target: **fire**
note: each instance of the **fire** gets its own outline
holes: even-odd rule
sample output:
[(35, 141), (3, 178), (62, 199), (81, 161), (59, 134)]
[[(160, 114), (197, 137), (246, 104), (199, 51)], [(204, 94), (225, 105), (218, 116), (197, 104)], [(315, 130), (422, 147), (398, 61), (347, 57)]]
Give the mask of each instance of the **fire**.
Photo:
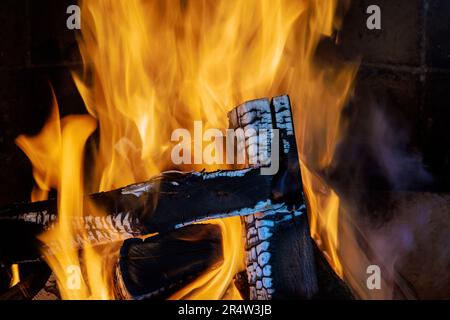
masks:
[(56, 227), (41, 236), (41, 240), (51, 249), (44, 252), (45, 258), (57, 276), (62, 298), (67, 299), (81, 299), (85, 298), (100, 299), (108, 298), (108, 293), (104, 284), (97, 279), (107, 279), (99, 273), (95, 272), (102, 261), (99, 256), (94, 253), (91, 248), (85, 248), (84, 252), (87, 269), (86, 277), (74, 291), (69, 288), (70, 282), (67, 277), (70, 270), (81, 270), (81, 263), (74, 242), (77, 237), (88, 237), (83, 230), (79, 230), (73, 222), (74, 219), (83, 217), (83, 162), (84, 148), (86, 141), (96, 128), (96, 121), (88, 115), (66, 117), (60, 122), (57, 102), (54, 96), (51, 116), (39, 135), (35, 137), (26, 137), (22, 136), (17, 139), (17, 143), (33, 162), (33, 173), (37, 186), (32, 195), (32, 200), (42, 200), (47, 197), (50, 188), (58, 189), (58, 209), (60, 213)]
[[(173, 129), (192, 126), (193, 121), (201, 120), (206, 128), (227, 128), (227, 111), (246, 100), (289, 93), (293, 102), (300, 156), (303, 162), (303, 182), (310, 205), (312, 235), (320, 244), (336, 271), (342, 275), (338, 252), (337, 230), (339, 198), (331, 190), (327, 190), (313, 172), (329, 166), (340, 131), (340, 112), (349, 94), (357, 66), (353, 64), (323, 67), (315, 63), (314, 54), (321, 38), (332, 34), (342, 21), (337, 14), (338, 1), (278, 0), (194, 1), (92, 0), (82, 2), (82, 24), (79, 46), (85, 68), (83, 74), (73, 74), (76, 85), (83, 98), (89, 115), (67, 117), (60, 122), (55, 99), (53, 115), (38, 137), (21, 137), (17, 141), (33, 163), (37, 188), (33, 193), (35, 199), (45, 198), (50, 187), (58, 190), (59, 217), (57, 227), (42, 236), (42, 240), (50, 247), (59, 249), (45, 255), (56, 276), (64, 299), (107, 299), (113, 296), (102, 252), (86, 246), (81, 257), (72, 244), (75, 237), (87, 237), (85, 231), (77, 229), (70, 220), (83, 215), (83, 194), (108, 190), (147, 179), (160, 172), (174, 167), (170, 160), (170, 136)], [(220, 268), (204, 275), (172, 297), (198, 299), (241, 298), (232, 284), (234, 275), (244, 268), (242, 232), (240, 218), (233, 218), (213, 222), (220, 225), (223, 231), (224, 263)], [(96, 129), (99, 133), (94, 155), (93, 167), (87, 172), (83, 161), (88, 139)], [(79, 266), (84, 277), (79, 291), (68, 287), (67, 266)], [(182, 170), (201, 169), (206, 166), (186, 167)], [(207, 171), (218, 168), (207, 166)]]
[(9, 287), (13, 287), (14, 286), (20, 282), (20, 275), (19, 268), (18, 264), (13, 264), (11, 267), (11, 271), (12, 275)]

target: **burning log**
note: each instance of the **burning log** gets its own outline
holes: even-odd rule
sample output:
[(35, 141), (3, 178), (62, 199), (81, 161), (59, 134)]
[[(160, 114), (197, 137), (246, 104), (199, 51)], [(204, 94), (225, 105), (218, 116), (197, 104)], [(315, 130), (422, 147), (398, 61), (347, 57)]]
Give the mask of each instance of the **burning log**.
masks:
[(354, 298), (353, 294), (347, 285), (334, 271), (330, 265), (326, 260), (324, 256), (320, 250), (317, 246), (313, 240), (314, 255), (316, 262), (316, 270), (318, 282), (318, 294), (314, 296), (314, 299), (321, 300), (353, 300)]
[(121, 298), (145, 299), (154, 298), (162, 299), (168, 297), (207, 270), (211, 270), (222, 263), (221, 229), (214, 225), (208, 225), (196, 224), (179, 229), (163, 235), (159, 235), (145, 239), (130, 239), (125, 242), (120, 251), (120, 258), (115, 279), (116, 294)]
[(0, 295), (0, 300), (27, 300), (31, 299), (40, 291), (47, 281), (51, 274), (50, 268), (43, 262), (34, 262), (28, 268), (32, 267), (33, 268), (32, 272), (28, 272), (28, 274), (22, 274), (23, 279), (17, 284), (6, 290), (2, 290), (2, 292)]
[[(167, 171), (147, 181), (111, 191), (90, 195), (84, 201), (84, 217), (74, 217), (73, 222), (80, 230), (84, 230), (87, 236), (74, 238), (74, 246), (97, 245), (158, 233), (146, 240), (138, 239), (127, 240), (123, 245), (115, 278), (116, 290), (121, 298), (160, 298), (166, 296), (204, 271), (218, 265), (221, 260), (220, 238), (216, 227), (209, 225), (192, 225), (197, 222), (242, 215), (246, 231), (247, 282), (237, 287), (249, 289), (242, 294), (252, 299), (295, 298), (308, 299), (317, 296), (321, 282), (317, 280), (315, 250), (310, 237), (298, 158), (289, 99), (286, 95), (270, 100), (266, 99), (251, 101), (239, 106), (229, 113), (230, 128), (245, 130), (245, 146), (241, 148), (251, 164), (248, 168), (208, 173)], [(41, 232), (54, 226), (58, 213), (56, 199), (43, 202), (20, 204), (0, 210), (0, 261), (13, 263), (28, 259), (39, 259), (42, 245), (34, 238)], [(274, 154), (279, 154), (279, 168), (272, 174), (261, 174), (261, 170), (272, 167)], [(17, 241), (12, 251), (7, 244), (12, 237)], [(24, 228), (29, 228), (28, 238), (22, 239)], [(192, 239), (192, 232), (201, 232), (203, 236)], [(263, 129), (271, 138), (266, 139), (258, 132)], [(278, 132), (281, 143), (277, 145)], [(184, 263), (175, 262), (175, 257)]]
[[(246, 239), (246, 246), (247, 272), (250, 289), (249, 295), (251, 299), (292, 298), (308, 299), (314, 296), (318, 290), (314, 253), (310, 236), (306, 212), (306, 204), (303, 197), (302, 186), (289, 98), (284, 96), (274, 98), (271, 102), (267, 99), (251, 101), (239, 106), (229, 113), (230, 127), (234, 129), (241, 128), (245, 131), (254, 133), (264, 129), (270, 132), (277, 128), (281, 139), (280, 150), (280, 170), (282, 178), (277, 181), (281, 183), (276, 186), (277, 194), (283, 194), (287, 186), (292, 190), (289, 194), (289, 205), (280, 208), (275, 206), (268, 210), (248, 215), (243, 218), (247, 234)], [(257, 165), (270, 165), (271, 154), (254, 154), (262, 142), (259, 135), (246, 135), (245, 143), (248, 156)], [(268, 139), (269, 145), (262, 150), (273, 150), (272, 144), (274, 140)]]
[[(148, 181), (112, 191), (95, 194), (88, 197), (84, 210), (85, 214), (83, 218), (74, 218), (74, 224), (78, 224), (87, 231), (89, 244), (96, 245), (158, 232), (163, 233), (192, 223), (206, 220), (254, 213), (266, 210), (275, 206), (281, 208), (285, 205), (282, 201), (273, 199), (275, 176), (261, 176), (257, 168), (243, 170), (206, 173), (191, 172), (187, 173), (173, 171), (164, 173)], [(7, 246), (1, 246), (0, 259), (14, 263), (24, 259), (34, 259), (39, 257), (39, 245), (28, 237), (23, 242), (19, 238), (24, 228), (31, 228), (32, 232), (26, 233), (32, 238), (42, 231), (52, 227), (57, 217), (57, 208), (56, 199), (42, 202), (15, 205), (0, 211), (0, 227), (3, 231), (0, 236), (5, 239), (1, 243), (7, 243), (8, 239), (18, 238), (13, 250)], [(85, 239), (79, 238), (74, 245), (82, 246)], [(95, 212), (106, 212), (105, 216), (95, 215)]]

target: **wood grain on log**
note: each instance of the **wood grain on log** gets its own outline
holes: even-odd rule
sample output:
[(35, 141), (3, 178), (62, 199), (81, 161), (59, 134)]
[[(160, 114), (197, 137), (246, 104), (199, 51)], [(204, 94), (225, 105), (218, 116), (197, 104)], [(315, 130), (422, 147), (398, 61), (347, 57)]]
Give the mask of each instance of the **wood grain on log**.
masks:
[[(284, 195), (286, 205), (282, 207), (274, 207), (270, 210), (246, 216), (244, 220), (246, 231), (247, 271), (250, 291), (249, 295), (251, 299), (295, 298), (307, 299), (315, 295), (318, 289), (315, 267), (315, 261), (306, 212), (306, 204), (303, 196), (302, 185), (296, 146), (289, 98), (285, 96), (275, 97), (271, 102), (267, 99), (254, 100), (239, 106), (229, 113), (230, 127), (234, 129), (241, 128), (245, 131), (251, 129), (252, 133), (264, 130), (279, 129), (280, 145), (280, 168), (274, 189), (274, 194)], [(270, 165), (271, 154), (266, 151), (271, 149), (272, 139), (263, 151), (268, 156), (262, 156), (260, 148), (261, 142), (258, 135), (246, 134), (246, 148), (249, 159), (253, 159), (253, 163), (260, 165)]]
[[(154, 233), (160, 234), (145, 240), (135, 239), (126, 241), (122, 249), (116, 284), (123, 297), (141, 298), (162, 297), (221, 260), (221, 248), (210, 226), (197, 226), (192, 223), (234, 216), (243, 216), (246, 230), (247, 270), (249, 286), (248, 296), (253, 299), (294, 298), (308, 299), (316, 295), (318, 290), (314, 253), (309, 231), (294, 133), (289, 98), (282, 95), (270, 101), (266, 99), (250, 101), (234, 109), (229, 115), (231, 128), (253, 129), (253, 133), (246, 136), (245, 147), (246, 154), (252, 165), (247, 169), (211, 172), (165, 172), (147, 181), (111, 191), (86, 196), (83, 218), (73, 218), (74, 224), (86, 230), (88, 244), (97, 245)], [(0, 232), (0, 237), (9, 233), (21, 235), (25, 227), (33, 228), (30, 238), (23, 241), (19, 240), (12, 251), (7, 249), (7, 239), (0, 239), (0, 260), (13, 262), (39, 257), (41, 246), (34, 238), (37, 233), (53, 227), (58, 214), (56, 199), (43, 202), (20, 204), (0, 210), (0, 228), (8, 228), (7, 233)], [(271, 166), (275, 135), (273, 130), (278, 130), (281, 138), (278, 151), (280, 156), (279, 170), (273, 175), (261, 175), (261, 167)], [(183, 238), (200, 228), (208, 228), (210, 237), (196, 241), (187, 241)], [(264, 139), (258, 132), (263, 128), (271, 139)], [(186, 263), (180, 264), (179, 259), (184, 259)], [(86, 245), (75, 241), (74, 245)], [(95, 215), (103, 211), (103, 216)]]
[[(96, 245), (157, 232), (162, 233), (204, 220), (250, 214), (267, 210), (274, 205), (283, 206), (283, 202), (272, 198), (274, 177), (260, 175), (257, 168), (243, 170), (206, 173), (191, 172), (187, 173), (172, 171), (163, 173), (146, 182), (107, 192), (92, 195), (87, 198), (83, 218), (74, 218), (74, 223), (82, 227), (87, 231), (89, 244)], [(5, 231), (0, 233), (0, 260), (14, 262), (24, 259), (39, 258), (40, 245), (35, 238), (38, 233), (52, 227), (57, 217), (56, 199), (48, 201), (14, 205), (0, 211), (0, 228)], [(11, 237), (18, 237), (17, 242), (13, 249), (6, 245)], [(24, 240), (20, 239), (27, 227), (34, 231), (28, 233), (29, 237)], [(99, 212), (106, 212), (106, 216), (96, 216), (90, 212)], [(92, 211), (92, 205), (97, 208)]]

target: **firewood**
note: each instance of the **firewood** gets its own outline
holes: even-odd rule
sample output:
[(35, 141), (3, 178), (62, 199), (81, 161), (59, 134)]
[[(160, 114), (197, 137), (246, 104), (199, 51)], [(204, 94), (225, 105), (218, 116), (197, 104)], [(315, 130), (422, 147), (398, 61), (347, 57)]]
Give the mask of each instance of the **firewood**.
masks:
[[(94, 194), (86, 197), (83, 218), (73, 218), (74, 225), (86, 230), (87, 238), (76, 237), (73, 245), (81, 247), (85, 245), (99, 245), (154, 233), (160, 234), (144, 241), (136, 239), (126, 241), (123, 247), (116, 278), (119, 291), (124, 297), (141, 298), (160, 297), (196, 276), (219, 261), (220, 249), (211, 237), (194, 243), (178, 239), (199, 228), (192, 223), (234, 216), (242, 216), (246, 229), (247, 271), (248, 285), (239, 287), (249, 289), (243, 295), (255, 299), (292, 298), (308, 299), (318, 295), (318, 284), (313, 246), (309, 231), (294, 133), (289, 98), (283, 95), (270, 101), (266, 99), (247, 102), (229, 113), (230, 127), (234, 129), (257, 129), (251, 134), (246, 136), (245, 149), (250, 165), (243, 169), (212, 172), (165, 172), (147, 181), (111, 191)], [(53, 227), (58, 215), (56, 199), (42, 202), (19, 204), (0, 210), (0, 228), (8, 228), (7, 233), (0, 232), (0, 237), (15, 235), (19, 239), (25, 228), (33, 228), (25, 240), (18, 239), (13, 251), (8, 249), (8, 238), (0, 239), (0, 260), (12, 262), (39, 257), (42, 246), (34, 237), (40, 232)], [(280, 155), (279, 170), (269, 175), (261, 174), (261, 169), (273, 166), (274, 150)], [(281, 137), (278, 151), (275, 139), (262, 139), (259, 129), (267, 129), (270, 136), (276, 136), (274, 129), (278, 129)], [(181, 256), (177, 250), (185, 251), (189, 245), (206, 249), (203, 253)], [(161, 261), (166, 261), (168, 265), (158, 265), (155, 253)], [(184, 258), (190, 261), (180, 264), (176, 260)], [(148, 270), (153, 270), (154, 277), (147, 275)], [(99, 217), (98, 211), (106, 214)], [(209, 250), (214, 246), (214, 254)]]
[(318, 292), (311, 299), (318, 300), (355, 300), (354, 296), (352, 292), (348, 286), (334, 271), (323, 255), (319, 248), (317, 246), (313, 240), (314, 255), (316, 263), (316, 268), (318, 283)]
[(29, 263), (28, 269), (33, 268), (32, 272), (28, 271), (29, 272), (24, 272), (23, 266), (21, 266), (22, 272), (21, 277), (21, 281), (12, 287), (0, 293), (0, 300), (31, 300), (44, 286), (51, 274), (50, 268), (43, 262), (35, 262), (33, 263)]
[[(294, 298), (307, 299), (313, 297), (318, 292), (318, 287), (312, 241), (310, 237), (306, 209), (306, 204), (302, 190), (302, 184), (292, 119), (290, 103), (288, 96), (274, 97), (271, 102), (267, 99), (254, 100), (237, 107), (229, 113), (230, 127), (234, 129), (241, 128), (245, 130), (253, 129), (253, 134), (261, 129), (268, 130), (278, 129), (280, 134), (280, 178), (276, 180), (279, 184), (274, 187), (279, 194), (286, 194), (286, 188), (290, 188), (289, 199), (284, 198), (289, 205), (281, 208), (276, 207), (254, 214), (248, 215), (243, 218), (246, 230), (246, 249), (247, 271), (250, 293), (243, 293), (253, 299), (265, 299)], [(249, 158), (257, 165), (270, 165), (270, 153), (265, 157), (258, 153), (258, 148), (261, 144), (259, 136), (246, 135), (246, 150)], [(263, 151), (272, 149), (270, 145), (273, 141), (269, 139), (269, 144)]]
[(118, 298), (137, 299), (161, 299), (166, 298), (196, 278), (202, 273), (218, 266), (222, 263), (222, 241), (220, 228), (215, 225), (195, 224), (171, 232), (167, 234), (154, 236), (144, 240), (138, 239), (130, 239), (125, 241), (121, 249), (119, 262), (116, 271), (115, 285)]
[[(273, 194), (276, 177), (260, 175), (258, 167), (235, 171), (199, 172), (190, 172), (186, 173), (173, 171), (163, 173), (146, 182), (135, 184), (115, 190), (91, 195), (86, 199), (83, 218), (74, 218), (73, 223), (84, 228), (87, 233), (88, 244), (96, 245), (158, 232), (162, 233), (204, 220), (242, 215), (264, 211), (275, 206), (284, 207), (283, 199), (274, 199)], [(53, 227), (57, 217), (56, 199), (42, 202), (19, 204), (0, 210), (0, 261), (16, 262), (25, 259), (38, 259), (40, 245), (34, 237), (40, 232)], [(7, 244), (9, 239), (17, 239), (13, 249)], [(103, 216), (94, 215), (99, 209), (107, 214)], [(25, 239), (19, 239), (28, 228), (33, 232), (27, 232)], [(76, 238), (74, 245), (80, 246), (86, 243), (77, 243), (81, 238)]]

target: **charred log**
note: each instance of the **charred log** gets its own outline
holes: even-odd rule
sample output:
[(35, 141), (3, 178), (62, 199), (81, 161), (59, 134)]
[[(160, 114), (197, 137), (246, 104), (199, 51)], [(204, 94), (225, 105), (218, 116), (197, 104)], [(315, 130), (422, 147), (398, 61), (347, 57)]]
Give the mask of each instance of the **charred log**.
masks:
[[(277, 194), (277, 199), (273, 196), (277, 177), (260, 175), (258, 168), (241, 170), (206, 173), (189, 172), (185, 173), (172, 171), (164, 173), (148, 181), (112, 191), (91, 195), (85, 200), (84, 218), (74, 218), (74, 223), (87, 230), (89, 244), (102, 244), (157, 232), (165, 232), (204, 220), (249, 214), (269, 210), (273, 205), (284, 207), (284, 202)], [(13, 251), (8, 245), (0, 245), (0, 259), (13, 263), (21, 260), (38, 258), (40, 245), (35, 236), (41, 232), (52, 227), (58, 214), (55, 199), (43, 202), (20, 204), (9, 207), (0, 211), (0, 237), (4, 237), (0, 243), (7, 244), (9, 239), (18, 239)], [(95, 212), (106, 212), (105, 216), (95, 215)], [(24, 234), (29, 235), (24, 239), (20, 239)]]
[[(173, 171), (163, 173), (146, 182), (86, 197), (83, 218), (73, 218), (74, 223), (86, 231), (88, 244), (98, 245), (155, 233), (160, 233), (145, 240), (135, 239), (124, 241), (117, 269), (116, 284), (119, 297), (141, 299), (166, 297), (205, 271), (217, 265), (221, 260), (220, 233), (215, 226), (192, 225), (196, 222), (241, 215), (246, 229), (247, 271), (247, 284), (239, 286), (244, 296), (253, 299), (269, 299), (292, 298), (309, 299), (318, 296), (320, 282), (317, 278), (315, 256), (306, 213), (307, 207), (303, 194), (301, 177), (289, 99), (286, 95), (270, 100), (265, 99), (247, 102), (229, 113), (230, 127), (254, 133), (246, 134), (244, 150), (249, 161), (248, 168), (230, 171), (184, 173)], [(35, 238), (38, 233), (53, 227), (58, 214), (55, 200), (16, 205), (0, 210), (1, 228), (9, 228), (4, 234), (22, 235), (25, 227), (33, 228), (29, 239), (19, 240), (13, 251), (8, 250), (7, 238), (0, 242), (0, 259), (11, 263), (26, 259), (38, 258), (42, 246)], [(280, 155), (278, 171), (271, 175), (263, 175), (260, 170), (273, 164), (272, 157), (274, 150)], [(261, 129), (267, 130), (270, 139), (264, 139), (258, 134)], [(280, 144), (275, 145), (275, 132), (279, 132)], [(202, 232), (200, 237), (192, 239), (195, 232)], [(97, 212), (107, 213), (100, 217)], [(74, 243), (81, 246), (86, 243)]]
[(28, 268), (32, 268), (32, 270), (24, 271), (25, 268), (21, 268), (22, 272), (22, 277), (21, 281), (12, 287), (4, 291), (0, 295), (0, 300), (31, 300), (44, 286), (51, 274), (51, 270), (45, 263), (41, 262), (36, 262), (28, 265)]
[[(261, 148), (261, 144), (266, 142), (261, 140), (257, 132), (261, 130), (279, 130), (280, 177), (277, 182), (275, 195), (284, 195), (288, 187), (289, 193), (288, 206), (280, 207), (273, 207), (269, 210), (250, 215), (243, 218), (246, 230), (247, 270), (249, 286), (249, 295), (251, 299), (272, 299), (293, 298), (308, 299), (314, 296), (318, 290), (314, 253), (310, 236), (306, 211), (306, 204), (303, 193), (289, 98), (285, 96), (275, 97), (272, 101), (265, 99), (250, 101), (236, 108), (229, 113), (230, 127), (234, 129), (241, 128), (245, 131), (254, 133), (256, 135), (246, 134), (245, 148), (249, 159), (256, 165), (270, 165), (271, 155), (266, 150), (273, 150), (272, 145), (274, 141), (269, 139), (268, 145)], [(265, 151), (265, 155), (258, 150)]]
[(24, 261), (40, 259), (40, 250), (42, 246), (41, 242), (36, 238), (43, 230), (40, 225), (21, 220), (0, 220), (0, 263), (8, 265)]
[(221, 232), (219, 226), (209, 225), (196, 224), (176, 230), (164, 235), (158, 235), (145, 240), (137, 239), (126, 240), (120, 252), (120, 257), (116, 274), (116, 292), (120, 298), (145, 299), (161, 299), (166, 298), (193, 280), (201, 274), (220, 265), (222, 261), (222, 255)]
[(314, 255), (316, 263), (316, 268), (318, 283), (318, 292), (311, 299), (318, 300), (354, 300), (354, 296), (350, 289), (347, 285), (334, 271), (326, 260), (322, 253), (314, 242), (313, 243)]

